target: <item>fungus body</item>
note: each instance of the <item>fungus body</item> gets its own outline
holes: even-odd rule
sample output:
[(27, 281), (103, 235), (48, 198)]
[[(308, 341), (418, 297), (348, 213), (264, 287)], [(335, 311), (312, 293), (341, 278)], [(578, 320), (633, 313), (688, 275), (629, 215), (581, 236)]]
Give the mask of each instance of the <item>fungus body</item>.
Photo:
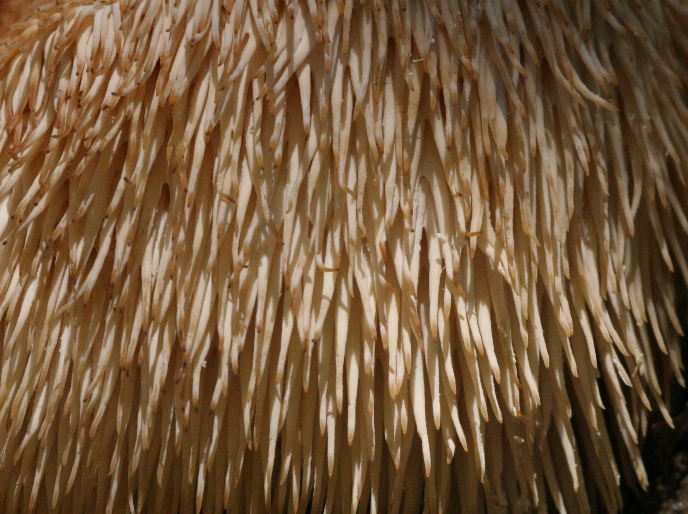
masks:
[(679, 0), (645, 2), (381, 0), (162, 0), (76, 1), (45, 4), (5, 34), (0, 50), (0, 510), (30, 512), (262, 512), (369, 512), (426, 511), (500, 512), (620, 510), (619, 481), (648, 483), (638, 447), (653, 408), (670, 421), (663, 393), (673, 377), (683, 384), (675, 283), (688, 281), (686, 199), (688, 171), (688, 8)]

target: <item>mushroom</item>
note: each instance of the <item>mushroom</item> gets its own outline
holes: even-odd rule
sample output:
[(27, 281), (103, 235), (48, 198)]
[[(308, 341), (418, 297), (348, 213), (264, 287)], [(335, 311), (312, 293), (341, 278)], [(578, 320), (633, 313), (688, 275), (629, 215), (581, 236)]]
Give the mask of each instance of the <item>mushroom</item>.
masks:
[(688, 171), (688, 9), (681, 1), (629, 2), (382, 0), (123, 0), (109, 2), (79, 0), (41, 5), (4, 34), (0, 54), (0, 510), (30, 512), (274, 512), (439, 511), (486, 512), (562, 511), (583, 512), (602, 504), (610, 513), (621, 509), (620, 479), (648, 486), (638, 447), (653, 409), (671, 421), (665, 398), (672, 378), (683, 384), (676, 295), (688, 280), (686, 199)]

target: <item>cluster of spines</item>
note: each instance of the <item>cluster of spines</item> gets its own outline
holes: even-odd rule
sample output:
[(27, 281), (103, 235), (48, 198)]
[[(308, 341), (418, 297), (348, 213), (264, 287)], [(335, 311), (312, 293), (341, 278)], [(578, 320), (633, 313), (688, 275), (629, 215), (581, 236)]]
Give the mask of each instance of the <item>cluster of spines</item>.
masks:
[[(402, 505), (443, 511), (456, 501), (467, 511), (546, 510), (546, 491), (557, 508), (584, 512), (600, 498), (611, 512), (619, 508), (617, 457), (629, 459), (641, 484), (646, 480), (637, 445), (653, 404), (668, 418), (658, 372), (681, 376), (673, 265), (688, 279), (684, 250), (688, 225), (679, 199), (685, 190), (686, 73), (679, 63), (686, 57), (688, 12), (676, 2), (627, 6), (622, 2), (422, 2), (151, 0), (144, 2), (74, 3), (48, 8), (16, 28), (0, 49), (0, 268), (2, 367), (0, 378), (1, 501), (8, 509), (117, 510), (284, 510), (398, 510)], [(609, 439), (608, 423), (620, 440)]]

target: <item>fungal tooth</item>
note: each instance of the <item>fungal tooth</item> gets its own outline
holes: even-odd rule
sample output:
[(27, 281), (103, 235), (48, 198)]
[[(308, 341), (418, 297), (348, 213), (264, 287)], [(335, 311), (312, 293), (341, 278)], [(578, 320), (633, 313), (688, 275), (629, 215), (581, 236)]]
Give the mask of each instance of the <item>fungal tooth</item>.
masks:
[(521, 504), (539, 510), (550, 500), (557, 510), (590, 510), (589, 498), (596, 495), (610, 512), (620, 510), (618, 454), (625, 454), (641, 486), (648, 482), (637, 443), (653, 407), (672, 425), (663, 390), (673, 377), (683, 385), (677, 300), (688, 281), (686, 191), (688, 108), (685, 96), (688, 11), (677, 1), (645, 3), (640, 10), (613, 1), (596, 10), (594, 2), (502, 2), (294, 0), (122, 0), (118, 2), (34, 3), (38, 10), (4, 30), (15, 1), (0, 9), (0, 415), (0, 495), (14, 511), (244, 511), (412, 511), (447, 511), (452, 497), (466, 513)]

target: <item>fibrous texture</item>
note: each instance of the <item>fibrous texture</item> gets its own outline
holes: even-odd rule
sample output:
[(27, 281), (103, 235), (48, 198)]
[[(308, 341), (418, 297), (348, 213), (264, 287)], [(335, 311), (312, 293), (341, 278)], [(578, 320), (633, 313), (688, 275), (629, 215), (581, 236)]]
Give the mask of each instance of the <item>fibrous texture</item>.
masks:
[(665, 414), (663, 387), (681, 373), (675, 282), (688, 278), (685, 199), (688, 174), (688, 6), (679, 0), (608, 1), (292, 0), (124, 0), (117, 2), (72, 2), (44, 8), (13, 29), (0, 48), (0, 507), (3, 511), (136, 512), (352, 511), (546, 511), (584, 512), (599, 506), (619, 510), (620, 469), (643, 484), (647, 481), (637, 445), (653, 408)]

